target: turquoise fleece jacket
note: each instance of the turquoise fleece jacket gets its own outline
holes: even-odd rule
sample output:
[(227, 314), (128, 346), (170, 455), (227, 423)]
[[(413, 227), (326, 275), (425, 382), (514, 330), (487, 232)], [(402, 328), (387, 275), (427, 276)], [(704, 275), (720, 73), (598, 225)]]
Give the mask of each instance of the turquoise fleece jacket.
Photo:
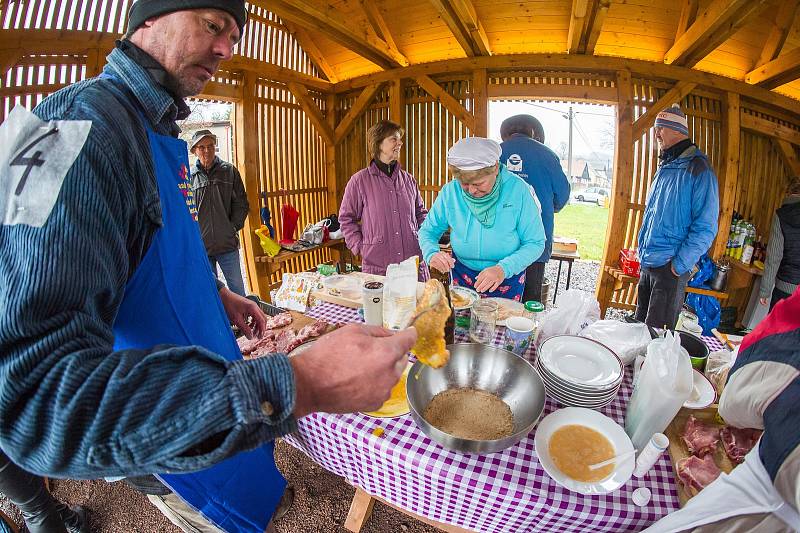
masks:
[(438, 241), (446, 229), (451, 227), (451, 243), (455, 257), (469, 268), (478, 271), (500, 264), (507, 278), (520, 273), (538, 259), (544, 249), (546, 239), (539, 206), (532, 188), (523, 180), (501, 165), (499, 177), (501, 188), (494, 225), (489, 228), (482, 226), (468, 208), (463, 191), (458, 181), (452, 180), (442, 188), (419, 231), (419, 242), (426, 264), (439, 249)]

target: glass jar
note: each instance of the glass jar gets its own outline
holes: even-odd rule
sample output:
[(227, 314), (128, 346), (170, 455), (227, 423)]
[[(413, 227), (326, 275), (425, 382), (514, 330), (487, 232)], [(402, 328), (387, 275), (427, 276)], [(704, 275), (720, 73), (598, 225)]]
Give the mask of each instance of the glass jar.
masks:
[(498, 304), (492, 301), (478, 300), (472, 305), (470, 318), (469, 333), (470, 339), (474, 342), (484, 344), (491, 344), (495, 336), (498, 308)]

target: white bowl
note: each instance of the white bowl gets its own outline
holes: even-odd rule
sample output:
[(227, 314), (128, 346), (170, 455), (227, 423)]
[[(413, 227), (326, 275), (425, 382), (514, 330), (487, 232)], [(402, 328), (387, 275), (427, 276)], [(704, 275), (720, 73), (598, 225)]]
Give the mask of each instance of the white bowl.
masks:
[(471, 308), (474, 302), (478, 300), (480, 297), (477, 292), (472, 289), (465, 287), (455, 285), (451, 285), (450, 290), (451, 294), (456, 293), (461, 297), (467, 299), (468, 301), (467, 305), (457, 306), (453, 306), (453, 310), (462, 310)]
[(555, 411), (539, 422), (534, 438), (535, 448), (541, 464), (544, 469), (556, 483), (572, 491), (586, 495), (603, 494), (611, 492), (622, 486), (631, 478), (635, 464), (635, 460), (633, 454), (618, 461), (612, 473), (606, 478), (597, 482), (583, 482), (572, 479), (558, 469), (552, 459), (549, 452), (549, 442), (554, 432), (565, 425), (581, 425), (591, 428), (605, 436), (611, 443), (617, 455), (632, 451), (633, 447), (630, 439), (621, 426), (608, 417), (594, 410), (577, 407), (568, 407)]
[[(689, 400), (683, 404), (684, 407), (692, 409), (702, 409), (712, 405), (716, 397), (716, 391), (713, 385), (703, 373), (693, 368), (693, 390)], [(691, 396), (696, 394), (697, 397), (693, 400)]]
[(595, 389), (612, 388), (623, 376), (623, 366), (618, 356), (610, 349), (598, 342), (588, 338), (571, 335), (557, 335), (549, 338), (542, 343), (539, 354), (538, 363), (550, 373), (564, 381), (580, 387), (587, 387)]

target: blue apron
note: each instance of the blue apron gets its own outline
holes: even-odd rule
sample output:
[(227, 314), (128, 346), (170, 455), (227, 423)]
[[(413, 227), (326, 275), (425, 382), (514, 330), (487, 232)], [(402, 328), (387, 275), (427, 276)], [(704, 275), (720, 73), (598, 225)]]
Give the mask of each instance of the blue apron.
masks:
[[(197, 223), (190, 179), (187, 146), (184, 141), (152, 132), (146, 118), (142, 117), (147, 130), (159, 191), (163, 225), (157, 232), (142, 262), (127, 284), (123, 300), (114, 324), (115, 350), (134, 348), (147, 349), (159, 344), (190, 345), (201, 346), (231, 361), (242, 358), (217, 290)], [(162, 474), (157, 476), (187, 503), (220, 528), (228, 532), (264, 532), (277, 506), (287, 483), (274, 463), (274, 444), (268, 443), (254, 450), (240, 453), (206, 470), (188, 474)]]
[[(487, 293), (481, 293), (481, 297), (494, 297), (505, 298), (520, 301), (524, 290), (525, 282), (525, 272), (505, 279), (495, 290)], [(454, 266), (452, 270), (453, 284), (468, 287), (474, 289), (474, 283), (480, 271), (471, 269), (462, 263), (456, 258)]]

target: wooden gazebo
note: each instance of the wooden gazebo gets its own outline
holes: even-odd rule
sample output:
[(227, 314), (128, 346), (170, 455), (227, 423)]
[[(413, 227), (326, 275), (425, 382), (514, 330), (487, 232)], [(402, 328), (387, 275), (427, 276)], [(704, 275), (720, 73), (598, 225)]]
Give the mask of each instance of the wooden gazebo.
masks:
[[(380, 117), (404, 123), (408, 138), (402, 162), (416, 177), (428, 206), (447, 179), (445, 152), (460, 137), (486, 134), (489, 99), (561, 100), (603, 103), (616, 107), (617, 133), (610, 218), (597, 294), (602, 306), (629, 308), (635, 305), (635, 283), (615, 270), (619, 249), (634, 246), (648, 187), (656, 167), (656, 147), (650, 128), (656, 112), (679, 100), (689, 117), (692, 136), (710, 158), (719, 177), (721, 196), (720, 232), (712, 250), (716, 258), (724, 249), (733, 210), (753, 220), (761, 233), (766, 233), (771, 215), (781, 198), (786, 177), (800, 172), (796, 146), (800, 144), (800, 23), (795, 22), (798, 0), (380, 0), (251, 0), (249, 6), (251, 21), (234, 59), (226, 64), (200, 98), (234, 103), (236, 163), (245, 179), (252, 212), (243, 239), (251, 288), (265, 298), (281, 274), (263, 255), (253, 231), (259, 224), (258, 210), (262, 191), (272, 212), (277, 214), (285, 197), (301, 211), (301, 226), (336, 211), (348, 176), (366, 164), (365, 130)], [(32, 107), (46, 95), (70, 83), (99, 74), (112, 43), (124, 31), (130, 0), (0, 0), (0, 121), (18, 101)], [(331, 259), (336, 249), (324, 248), (290, 259), (283, 266), (296, 272)]]

